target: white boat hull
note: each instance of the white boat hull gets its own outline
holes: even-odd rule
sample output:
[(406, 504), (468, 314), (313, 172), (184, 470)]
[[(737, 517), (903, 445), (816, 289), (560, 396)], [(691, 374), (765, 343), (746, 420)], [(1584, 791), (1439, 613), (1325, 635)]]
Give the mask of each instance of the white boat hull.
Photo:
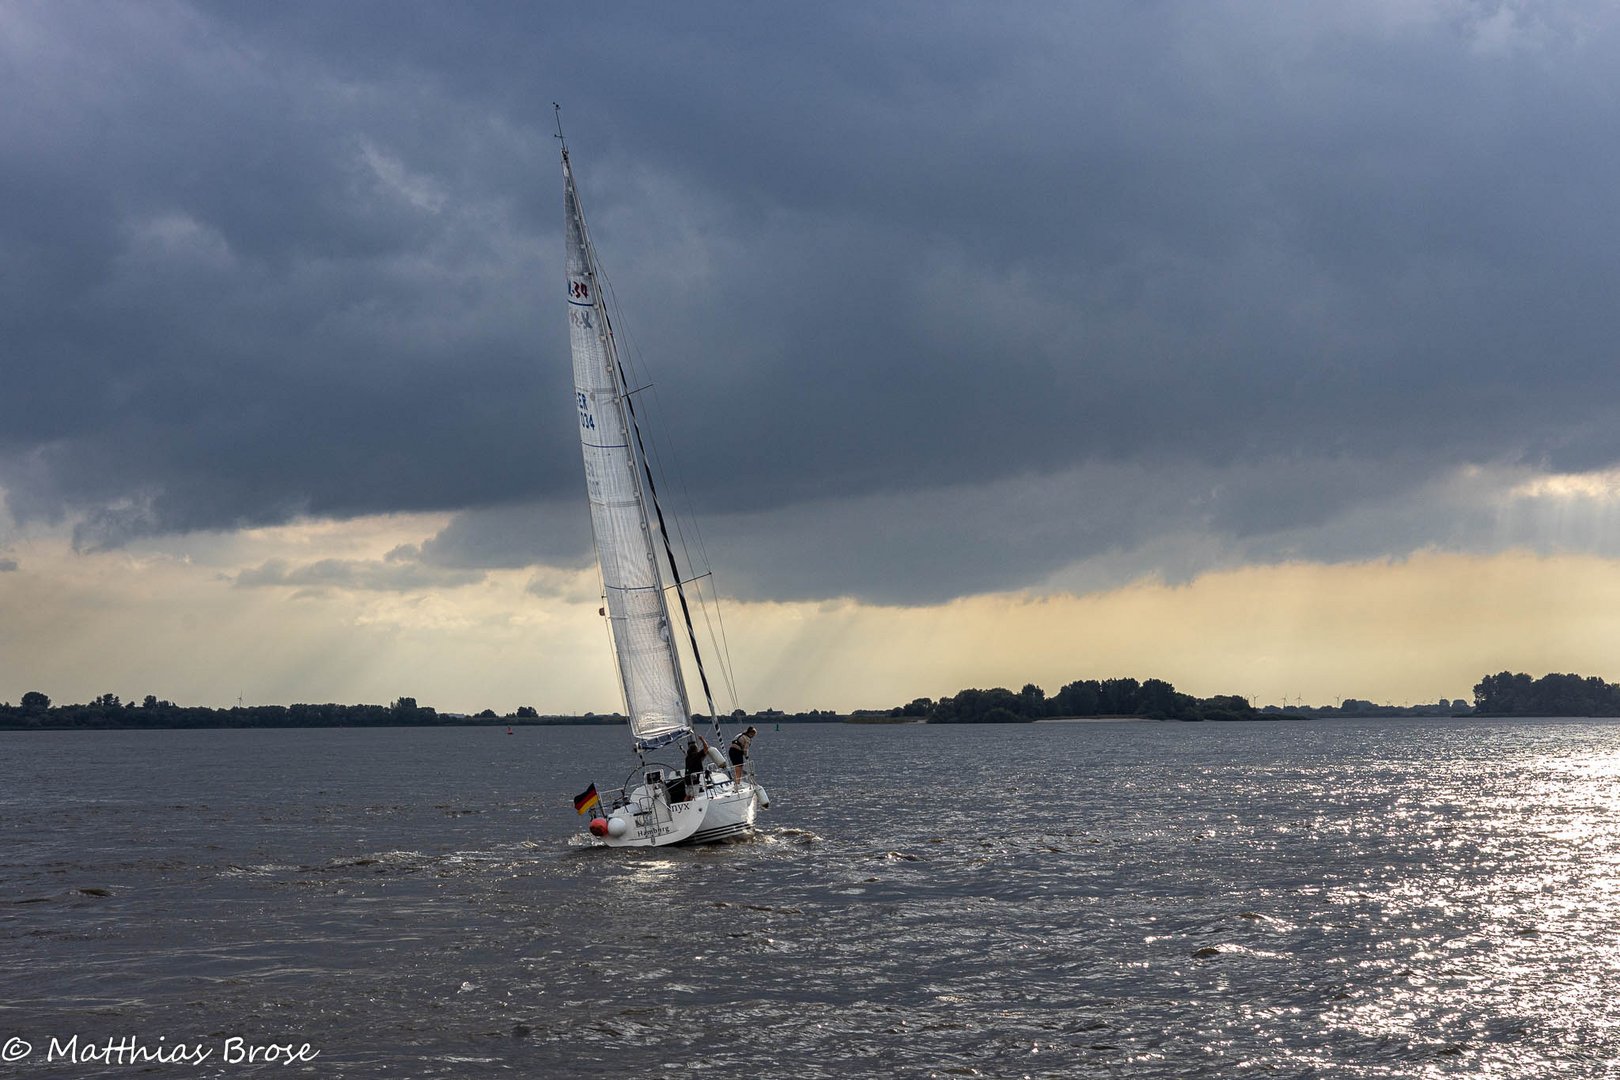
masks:
[(715, 842), (744, 837), (753, 834), (757, 811), (761, 803), (757, 786), (745, 781), (739, 785), (733, 785), (731, 789), (711, 792), (708, 797), (709, 804), (702, 824), (689, 841), (695, 844)]
[[(709, 782), (685, 801), (670, 802), (664, 784), (638, 786), (627, 794), (622, 804), (611, 809), (589, 831), (609, 847), (694, 845), (744, 838), (754, 833), (757, 810), (766, 801), (762, 787), (749, 781), (715, 780), (716, 774), (710, 773)], [(615, 827), (615, 821), (623, 821), (623, 827)]]

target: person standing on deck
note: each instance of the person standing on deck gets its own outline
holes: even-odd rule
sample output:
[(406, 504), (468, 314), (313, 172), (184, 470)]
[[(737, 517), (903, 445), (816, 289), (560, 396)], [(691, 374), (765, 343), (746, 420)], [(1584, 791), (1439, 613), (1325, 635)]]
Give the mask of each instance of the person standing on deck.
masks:
[(694, 732), (685, 754), (685, 798), (690, 799), (701, 782), (708, 746), (705, 740)]
[(729, 747), (729, 754), (734, 780), (740, 782), (742, 778), (743, 766), (748, 756), (751, 740), (758, 733), (756, 728), (751, 725), (746, 730), (735, 737)]

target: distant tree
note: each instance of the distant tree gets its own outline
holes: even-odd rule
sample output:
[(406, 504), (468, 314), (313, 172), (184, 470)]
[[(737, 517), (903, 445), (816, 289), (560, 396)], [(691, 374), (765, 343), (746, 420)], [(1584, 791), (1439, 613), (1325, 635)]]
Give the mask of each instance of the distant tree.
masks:
[(422, 725), (436, 722), (437, 712), (435, 708), (419, 706), (413, 697), (400, 697), (391, 705), (389, 710), (393, 723), (403, 725)]
[(493, 709), (487, 708), (476, 714), (479, 719), (492, 719), (497, 718), (497, 715)]
[(1255, 719), (1256, 713), (1247, 699), (1236, 695), (1217, 695), (1200, 701), (1198, 711), (1203, 719), (1215, 721), (1231, 721)]
[(1485, 676), (1474, 688), (1476, 710), (1483, 713), (1506, 715), (1525, 715), (1530, 712), (1529, 701), (1534, 683), (1527, 674), (1503, 671), (1493, 676)]
[(1030, 683), (1024, 686), (1019, 693), (1020, 705), (1018, 710), (1021, 715), (1030, 719), (1034, 719), (1047, 716), (1047, 704), (1045, 692), (1037, 685)]
[(1027, 721), (1049, 716), (1089, 717), (1102, 715), (1139, 716), (1161, 719), (1199, 720), (1204, 719), (1238, 720), (1255, 718), (1256, 712), (1246, 698), (1232, 694), (1202, 700), (1178, 691), (1163, 679), (1149, 679), (1142, 683), (1131, 677), (1103, 680), (1078, 680), (1065, 685), (1049, 699), (1034, 683), (1025, 684), (1017, 695), (1002, 687), (986, 689), (969, 688), (934, 702), (918, 698), (909, 706), (887, 709), (888, 717), (925, 714), (928, 723), (965, 723), (1006, 722), (1005, 712)]
[(531, 719), (538, 719), (538, 713), (533, 707), (527, 706), (522, 706), (517, 708), (515, 715), (518, 718)]
[(95, 698), (91, 703), (92, 705), (103, 708), (117, 708), (121, 706), (121, 701), (117, 694), (105, 693)]
[(940, 699), (929, 709), (927, 719), (929, 723), (976, 723), (985, 722), (985, 717), (993, 711), (1002, 710), (1022, 719), (1030, 719), (1021, 713), (1022, 703), (1020, 696), (1003, 687), (997, 687), (988, 690), (973, 688), (963, 690), (953, 697)]
[(1096, 680), (1079, 680), (1065, 685), (1052, 700), (1052, 714), (1059, 716), (1082, 717), (1099, 715), (1101, 702), (1100, 685)]
[(1160, 719), (1167, 719), (1177, 714), (1177, 695), (1173, 685), (1163, 680), (1151, 678), (1140, 684), (1135, 714)]
[(1129, 716), (1136, 714), (1140, 698), (1140, 685), (1135, 678), (1111, 678), (1103, 681), (1100, 689), (1101, 705), (1101, 715)]
[(41, 710), (50, 708), (51, 700), (48, 695), (37, 691), (28, 691), (21, 698), (21, 708), (30, 710), (37, 709)]
[(1620, 716), (1620, 687), (1597, 677), (1552, 673), (1534, 681), (1525, 673), (1501, 673), (1483, 678), (1474, 690), (1476, 712), (1487, 715), (1548, 716)]

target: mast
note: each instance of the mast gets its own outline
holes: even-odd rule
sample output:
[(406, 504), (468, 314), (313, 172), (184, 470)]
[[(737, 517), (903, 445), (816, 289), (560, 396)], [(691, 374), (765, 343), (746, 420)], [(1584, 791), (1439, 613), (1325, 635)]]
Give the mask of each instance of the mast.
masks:
[(592, 525), (615, 653), (632, 732), (639, 749), (676, 741), (690, 731), (688, 701), (658, 565), (649, 504), (663, 521), (661, 511), (649, 496), (651, 480), (617, 350), (592, 247), (577, 194), (566, 147), (562, 150), (567, 226), (567, 293), (577, 411)]

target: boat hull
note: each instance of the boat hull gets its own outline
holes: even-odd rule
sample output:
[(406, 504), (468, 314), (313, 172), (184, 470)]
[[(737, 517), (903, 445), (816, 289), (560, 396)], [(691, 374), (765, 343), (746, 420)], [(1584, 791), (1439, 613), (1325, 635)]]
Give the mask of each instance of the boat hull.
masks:
[(639, 787), (630, 793), (624, 805), (611, 811), (605, 821), (623, 820), (626, 824), (621, 835), (591, 831), (608, 847), (645, 847), (705, 844), (745, 838), (754, 832), (758, 808), (764, 800), (762, 788), (748, 781), (726, 783), (706, 787), (684, 801), (670, 802), (662, 786), (655, 788)]
[(756, 815), (761, 801), (756, 786), (745, 782), (728, 791), (711, 794), (703, 823), (687, 842), (693, 844), (711, 843), (746, 837), (754, 832)]

